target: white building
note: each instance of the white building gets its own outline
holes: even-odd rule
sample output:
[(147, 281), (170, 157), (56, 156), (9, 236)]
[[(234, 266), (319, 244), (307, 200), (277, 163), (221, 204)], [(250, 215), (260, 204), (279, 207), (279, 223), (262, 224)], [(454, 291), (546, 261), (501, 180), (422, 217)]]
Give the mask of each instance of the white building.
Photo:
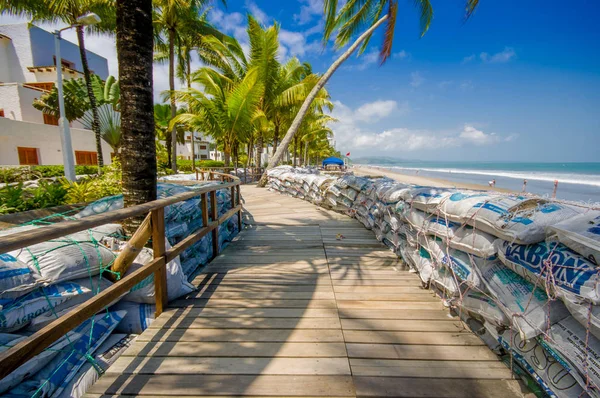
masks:
[[(192, 134), (194, 134), (194, 153), (196, 160), (205, 160), (209, 159), (209, 148), (210, 142), (203, 139), (200, 133), (196, 132)], [(177, 157), (188, 160), (192, 160), (192, 141), (191, 143), (192, 133), (187, 131), (185, 134), (185, 144), (177, 144)]]
[[(57, 79), (53, 34), (37, 27), (22, 23), (10, 25), (0, 25), (0, 165), (41, 164), (47, 165), (63, 163), (58, 125), (58, 120), (35, 109), (32, 105), (34, 99), (38, 98), (45, 92), (52, 89)], [(72, 122), (71, 127), (72, 142), (77, 164), (94, 164), (98, 161), (94, 136), (91, 131), (83, 129), (79, 122)], [(62, 71), (64, 79), (83, 77), (78, 45), (62, 40), (61, 45)], [(88, 65), (91, 71), (105, 80), (108, 76), (108, 65), (106, 59), (87, 50)], [(104, 162), (110, 163), (111, 146), (102, 141)]]

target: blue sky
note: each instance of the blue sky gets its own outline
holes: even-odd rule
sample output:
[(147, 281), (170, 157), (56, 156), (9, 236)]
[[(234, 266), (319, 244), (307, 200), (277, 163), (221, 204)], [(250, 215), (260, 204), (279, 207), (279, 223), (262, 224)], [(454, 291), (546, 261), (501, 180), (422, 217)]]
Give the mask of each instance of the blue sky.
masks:
[[(597, 161), (600, 136), (600, 30), (596, 22), (600, 9), (600, 2), (593, 0), (570, 2), (547, 0), (483, 0), (472, 19), (464, 23), (464, 5), (462, 1), (433, 0), (435, 15), (429, 33), (419, 39), (418, 16), (411, 1), (401, 0), (392, 58), (380, 68), (376, 57), (382, 36), (376, 34), (365, 54), (351, 59), (334, 74), (327, 87), (336, 105), (333, 114), (341, 120), (333, 125), (338, 149), (353, 155), (382, 155), (407, 159), (438, 160), (523, 161)], [(338, 53), (330, 46), (322, 47), (322, 0), (229, 0), (227, 10), (220, 3), (211, 11), (210, 18), (215, 25), (245, 42), (245, 14), (251, 12), (265, 24), (280, 22), (281, 59), (296, 55), (303, 61), (311, 62), (316, 72), (324, 72)], [(114, 39), (102, 37), (87, 39), (91, 50), (107, 56), (112, 73), (116, 74)], [(164, 65), (155, 67), (155, 95), (167, 87), (167, 69)], [(0, 17), (0, 23), (13, 22), (12, 18)]]

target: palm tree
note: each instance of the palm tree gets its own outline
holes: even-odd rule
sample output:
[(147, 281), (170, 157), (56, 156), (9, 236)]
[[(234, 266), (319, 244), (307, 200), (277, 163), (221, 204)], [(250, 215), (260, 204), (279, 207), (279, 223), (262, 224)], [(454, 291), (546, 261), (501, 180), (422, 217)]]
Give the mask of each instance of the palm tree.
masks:
[[(185, 35), (222, 35), (206, 21), (206, 13), (200, 14), (200, 10), (207, 4), (208, 0), (153, 0), (154, 8), (154, 14), (153, 18), (155, 30), (156, 48), (161, 55), (156, 60), (168, 59), (169, 64), (169, 81), (171, 118), (175, 118), (177, 111), (176, 102), (173, 94), (175, 90), (175, 67), (176, 49), (179, 44), (185, 45)], [(175, 129), (173, 129), (171, 139), (172, 154), (171, 161), (172, 171), (177, 172), (177, 163), (176, 144), (177, 138)]]
[(80, 16), (90, 13), (96, 13), (101, 19), (101, 23), (85, 27), (88, 32), (95, 33), (113, 33), (115, 26), (115, 0), (57, 0), (39, 1), (17, 0), (0, 0), (0, 10), (4, 13), (31, 18), (32, 22), (40, 21), (53, 23), (60, 22), (70, 25), (75, 25), (77, 35), (82, 67), (93, 118), (92, 129), (95, 134), (99, 171), (103, 165), (103, 157), (101, 143), (101, 135), (96, 100), (94, 93), (85, 47), (84, 34), (84, 27), (76, 22)]
[[(147, 202), (156, 199), (156, 180), (157, 176), (156, 153), (153, 108), (153, 81), (152, 77), (153, 59), (153, 45), (152, 4), (151, 0), (117, 0), (116, 14), (117, 18), (116, 30), (120, 88), (121, 94), (121, 124), (122, 136), (121, 140), (122, 184), (125, 207)], [(127, 232), (131, 233), (140, 219), (126, 226)]]
[[(361, 46), (361, 53), (365, 50), (372, 35), (376, 29), (387, 21), (386, 30), (384, 34), (384, 41), (380, 50), (380, 60), (382, 64), (388, 59), (391, 53), (398, 6), (397, 0), (348, 0), (338, 13), (338, 0), (324, 0), (325, 28), (323, 40), (325, 44), (336, 30), (337, 32), (335, 47), (341, 48), (349, 43), (354, 37), (358, 36), (354, 42), (339, 56), (322, 76), (308, 95), (290, 126), (278, 149), (269, 162), (268, 166), (258, 185), (264, 187), (267, 182), (267, 170), (277, 166), (281, 162), (282, 158), (308, 111), (313, 100), (338, 68)], [(433, 17), (433, 10), (430, 0), (415, 0), (415, 5), (420, 12), (421, 36), (426, 33)], [(466, 14), (467, 18), (471, 16), (480, 0), (466, 0)]]
[[(171, 116), (170, 105), (166, 104), (154, 104), (154, 116), (156, 136), (158, 140), (165, 141), (165, 146), (167, 153), (167, 159), (171, 160), (171, 152), (172, 148), (171, 141), (171, 132), (174, 128), (176, 132), (177, 143), (184, 143), (184, 135), (185, 129), (183, 124), (179, 123), (174, 125), (174, 127), (170, 127), (170, 124), (173, 119)], [(176, 114), (180, 114), (184, 113), (184, 109), (179, 109)]]

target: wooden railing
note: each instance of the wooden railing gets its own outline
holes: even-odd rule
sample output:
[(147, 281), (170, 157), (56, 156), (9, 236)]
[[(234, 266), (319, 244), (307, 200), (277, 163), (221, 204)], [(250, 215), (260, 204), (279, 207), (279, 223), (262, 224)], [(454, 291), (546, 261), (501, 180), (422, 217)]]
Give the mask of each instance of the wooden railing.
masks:
[[(223, 183), (134, 206), (87, 217), (76, 221), (64, 221), (56, 224), (14, 234), (3, 236), (0, 242), (0, 254), (8, 252), (106, 224), (146, 214), (146, 218), (136, 231), (126, 247), (117, 257), (111, 270), (124, 274), (135, 258), (138, 251), (134, 248), (140, 249), (152, 238), (154, 259), (150, 262), (123, 277), (109, 287), (54, 321), (28, 338), (0, 354), (0, 379), (5, 377), (70, 331), (105, 308), (148, 276), (154, 274), (156, 309), (156, 317), (162, 313), (167, 304), (166, 264), (207, 234), (212, 232), (213, 256), (219, 255), (219, 226), (237, 213), (239, 230), (241, 230), (242, 210), (240, 199), (240, 180), (236, 177), (212, 171), (212, 177), (223, 181)], [(186, 200), (201, 196), (202, 227), (168, 250), (165, 249), (164, 207)], [(231, 209), (218, 218), (216, 190), (231, 189)], [(208, 207), (208, 195), (210, 195), (210, 214)]]
[(237, 177), (243, 177), (241, 183), (245, 183), (258, 181), (262, 175), (264, 168), (262, 167), (236, 168), (229, 166), (227, 167), (208, 167), (196, 168), (195, 172), (196, 174), (196, 180), (204, 180), (208, 178), (208, 180), (214, 179), (214, 175), (221, 175), (238, 171), (243, 169), (244, 173), (237, 174)]

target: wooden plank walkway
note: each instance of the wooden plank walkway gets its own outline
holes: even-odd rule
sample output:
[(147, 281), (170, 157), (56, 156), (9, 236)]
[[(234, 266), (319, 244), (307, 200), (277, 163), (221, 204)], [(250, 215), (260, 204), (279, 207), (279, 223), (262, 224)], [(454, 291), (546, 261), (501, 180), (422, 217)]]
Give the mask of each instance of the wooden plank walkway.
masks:
[[(393, 397), (520, 397), (525, 395), (519, 382), (511, 379), (510, 372), (484, 344), (445, 309), (440, 300), (429, 291), (420, 289), (419, 277), (404, 270), (397, 258), (355, 220), (340, 214), (319, 208), (309, 203), (250, 186), (242, 186), (248, 228), (194, 280), (200, 291), (191, 296), (172, 302), (169, 307), (88, 392), (88, 396), (148, 396)], [(346, 238), (337, 241), (338, 233)]]

